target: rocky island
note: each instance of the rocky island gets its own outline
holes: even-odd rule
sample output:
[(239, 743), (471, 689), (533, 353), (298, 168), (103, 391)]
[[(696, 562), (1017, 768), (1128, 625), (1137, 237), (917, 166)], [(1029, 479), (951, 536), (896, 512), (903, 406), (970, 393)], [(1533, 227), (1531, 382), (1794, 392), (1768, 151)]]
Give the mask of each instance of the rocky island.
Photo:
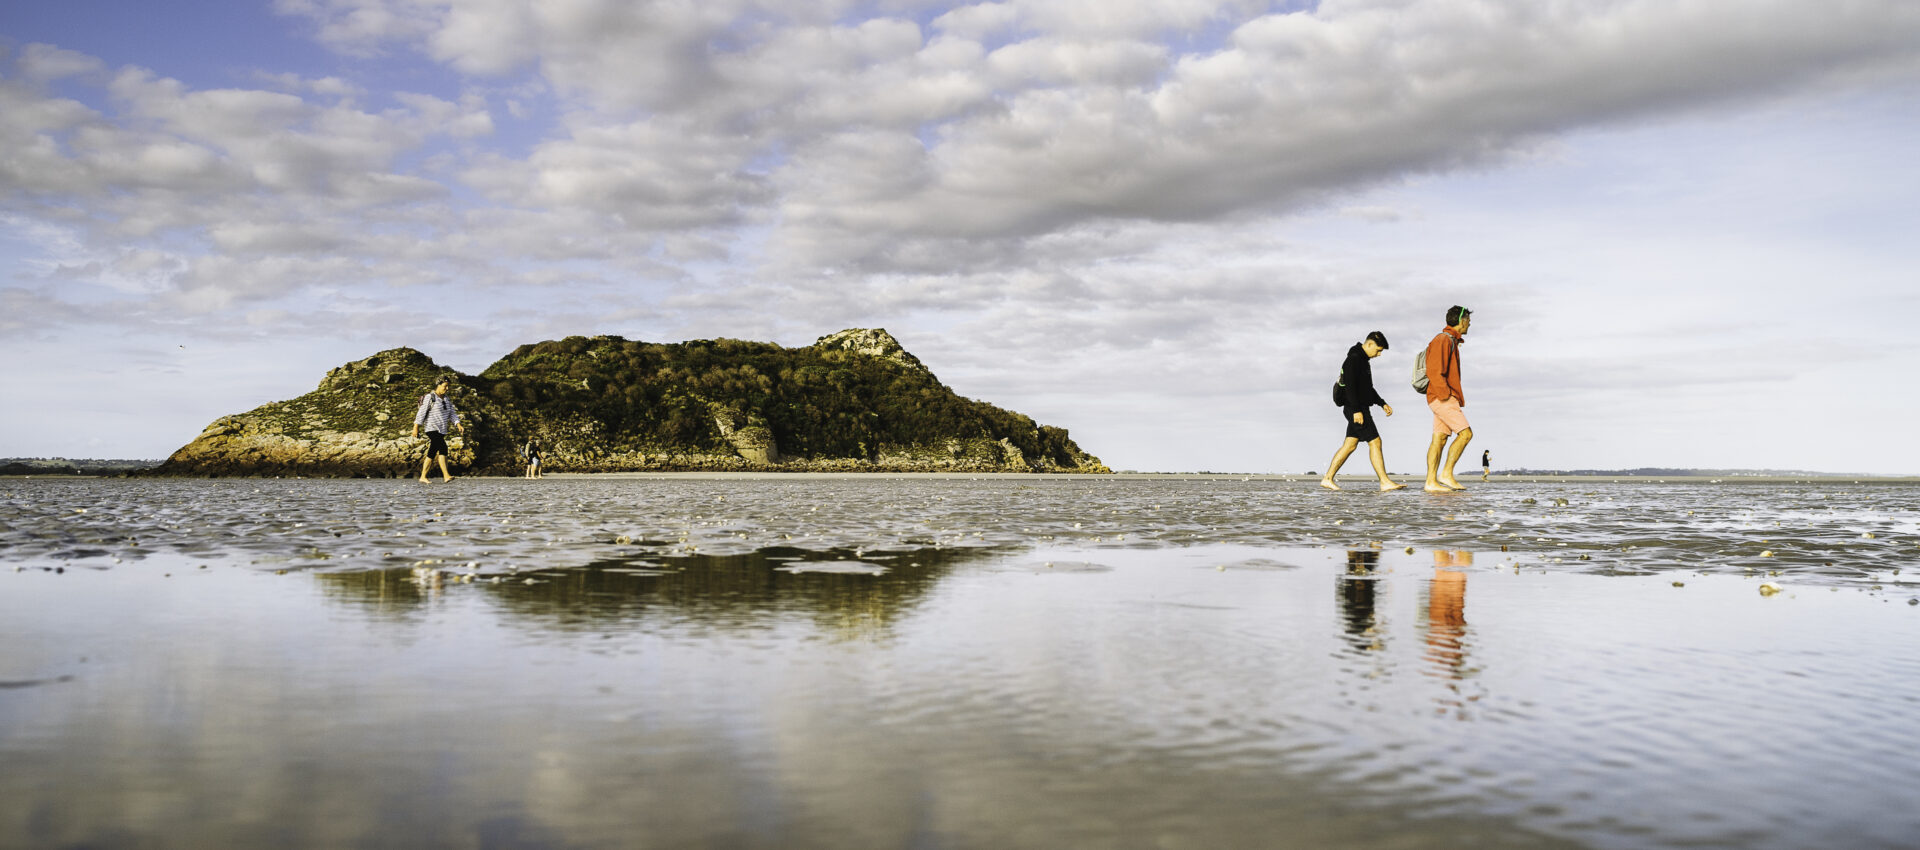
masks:
[(1110, 472), (1098, 459), (1079, 450), (1066, 431), (955, 393), (883, 329), (849, 329), (797, 348), (729, 339), (650, 344), (614, 336), (574, 337), (522, 346), (475, 376), (458, 374), (412, 348), (391, 349), (331, 370), (313, 392), (218, 419), (153, 471), (153, 475), (395, 477), (417, 474), (425, 441), (410, 438), (416, 405), (439, 376), (455, 378), (451, 395), (466, 425), (465, 436), (450, 435), (451, 461), (469, 474), (516, 474), (522, 469), (520, 446), (537, 439), (548, 472), (711, 471)]

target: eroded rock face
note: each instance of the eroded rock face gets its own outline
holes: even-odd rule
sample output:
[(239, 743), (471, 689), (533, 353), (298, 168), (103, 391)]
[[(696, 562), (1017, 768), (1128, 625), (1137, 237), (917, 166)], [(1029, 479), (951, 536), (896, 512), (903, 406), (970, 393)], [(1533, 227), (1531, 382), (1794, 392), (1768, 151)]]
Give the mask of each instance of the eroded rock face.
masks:
[(756, 466), (772, 466), (781, 462), (778, 446), (771, 429), (763, 419), (750, 415), (744, 415), (730, 409), (715, 407), (715, 422), (721, 434), (743, 459)]
[(489, 405), (466, 385), (472, 379), (446, 370), (418, 351), (400, 347), (330, 370), (315, 391), (292, 400), (267, 404), (246, 413), (220, 417), (155, 470), (161, 475), (254, 476), (395, 477), (417, 473), (428, 443), (424, 437), (412, 437), (413, 418), (421, 399), (441, 377), (452, 377), (455, 387), (450, 393), (468, 432), (449, 435), (449, 464), (468, 470), (476, 465), (483, 425), (491, 419)]
[(842, 350), (885, 359), (922, 372), (928, 371), (923, 364), (884, 329), (849, 329), (820, 337), (813, 346), (823, 350)]
[[(279, 475), (337, 477), (397, 477), (417, 473), (425, 453), (426, 439), (410, 437), (408, 430), (397, 429), (381, 433), (331, 431), (323, 428), (290, 433), (270, 415), (242, 414), (221, 418), (204, 430), (198, 438), (173, 454), (159, 470), (165, 474), (237, 476)], [(448, 438), (450, 465), (470, 469), (476, 460), (472, 444), (457, 434)]]
[(433, 361), (424, 354), (409, 348), (400, 348), (382, 352), (361, 360), (348, 363), (329, 372), (319, 385), (320, 390), (348, 390), (358, 387), (382, 387), (405, 383), (424, 372), (429, 374), (439, 370)]
[[(543, 468), (551, 472), (702, 470), (1041, 472), (1109, 472), (1099, 459), (1081, 451), (1061, 429), (1038, 425), (1026, 417), (956, 396), (883, 329), (852, 329), (821, 338), (813, 347), (786, 349), (765, 343), (699, 341), (677, 344), (631, 343), (617, 337), (574, 338), (522, 347), (477, 377), (454, 373), (412, 348), (396, 348), (331, 369), (312, 393), (218, 419), (153, 472), (160, 475), (390, 477), (418, 475), (428, 441), (410, 436), (419, 401), (443, 375), (454, 380), (450, 395), (467, 430), (449, 437), (450, 463), (456, 473), (516, 475), (523, 467), (520, 449), (531, 437), (542, 447)], [(781, 426), (795, 430), (795, 410), (817, 415), (813, 432), (790, 430), (799, 451), (783, 451)], [(832, 451), (820, 450), (823, 421), (846, 432), (827, 431)], [(887, 362), (864, 366), (846, 360), (849, 355)], [(888, 422), (912, 422), (910, 429), (877, 427)]]

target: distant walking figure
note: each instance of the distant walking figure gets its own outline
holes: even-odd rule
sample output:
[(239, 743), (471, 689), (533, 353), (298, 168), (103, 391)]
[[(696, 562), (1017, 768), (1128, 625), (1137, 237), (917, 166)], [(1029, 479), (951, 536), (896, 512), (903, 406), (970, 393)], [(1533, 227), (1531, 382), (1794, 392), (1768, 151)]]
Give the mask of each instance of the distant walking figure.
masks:
[[(1425, 490), (1429, 492), (1448, 492), (1466, 489), (1456, 480), (1454, 469), (1466, 446), (1472, 440), (1472, 430), (1463, 411), (1465, 403), (1462, 387), (1459, 348), (1471, 324), (1471, 311), (1456, 304), (1446, 312), (1447, 326), (1429, 342), (1425, 354), (1427, 384), (1425, 394), (1429, 408), (1434, 414), (1433, 435), (1427, 455)], [(1451, 449), (1446, 446), (1450, 437), (1454, 440)], [(1445, 466), (1440, 465), (1445, 451)]]
[(413, 436), (417, 438), (424, 425), (429, 443), (419, 477), (421, 483), (428, 483), (428, 472), (433, 461), (437, 456), (444, 481), (451, 481), (453, 477), (448, 470), (447, 459), (448, 450), (445, 438), (447, 430), (451, 427), (457, 427), (464, 435), (464, 426), (454, 405), (447, 397), (450, 387), (450, 379), (443, 377), (436, 384), (431, 392), (423, 396), (415, 416)]
[(1373, 383), (1369, 361), (1386, 351), (1389, 346), (1383, 333), (1374, 330), (1361, 342), (1350, 349), (1343, 364), (1335, 395), (1341, 405), (1346, 422), (1346, 437), (1332, 459), (1319, 486), (1331, 490), (1341, 490), (1335, 480), (1337, 473), (1360, 443), (1365, 441), (1369, 446), (1370, 458), (1382, 491), (1403, 489), (1404, 485), (1394, 482), (1385, 471), (1382, 440), (1370, 409), (1378, 404), (1389, 417), (1394, 411), (1377, 392)]
[(1483, 482), (1488, 480), (1490, 472), (1490, 451), (1483, 451), (1482, 462), (1482, 478)]
[(525, 478), (541, 478), (541, 459), (540, 448), (537, 440), (530, 438), (523, 448), (523, 456), (526, 461), (526, 469)]

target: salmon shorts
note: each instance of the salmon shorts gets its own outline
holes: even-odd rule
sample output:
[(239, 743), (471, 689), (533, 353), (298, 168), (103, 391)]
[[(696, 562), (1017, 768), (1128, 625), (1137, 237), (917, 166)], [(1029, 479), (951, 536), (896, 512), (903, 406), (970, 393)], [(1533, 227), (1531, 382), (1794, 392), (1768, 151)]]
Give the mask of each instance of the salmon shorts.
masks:
[(1434, 416), (1433, 434), (1441, 436), (1448, 436), (1471, 428), (1456, 397), (1440, 401), (1429, 401), (1428, 405)]

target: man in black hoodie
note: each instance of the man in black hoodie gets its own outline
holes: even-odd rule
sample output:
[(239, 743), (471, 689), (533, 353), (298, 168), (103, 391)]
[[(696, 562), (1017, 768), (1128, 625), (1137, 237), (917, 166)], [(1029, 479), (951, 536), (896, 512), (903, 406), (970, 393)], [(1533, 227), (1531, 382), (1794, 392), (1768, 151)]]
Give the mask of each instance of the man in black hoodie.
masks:
[(1334, 480), (1338, 472), (1361, 441), (1368, 443), (1372, 465), (1378, 477), (1381, 491), (1402, 489), (1406, 486), (1394, 482), (1385, 471), (1382, 441), (1371, 411), (1372, 406), (1379, 405), (1388, 416), (1392, 415), (1392, 408), (1374, 389), (1369, 360), (1386, 351), (1389, 346), (1383, 333), (1374, 331), (1362, 342), (1351, 348), (1342, 367), (1340, 382), (1344, 390), (1343, 413), (1347, 421), (1346, 438), (1332, 459), (1320, 486), (1330, 490), (1341, 489)]

